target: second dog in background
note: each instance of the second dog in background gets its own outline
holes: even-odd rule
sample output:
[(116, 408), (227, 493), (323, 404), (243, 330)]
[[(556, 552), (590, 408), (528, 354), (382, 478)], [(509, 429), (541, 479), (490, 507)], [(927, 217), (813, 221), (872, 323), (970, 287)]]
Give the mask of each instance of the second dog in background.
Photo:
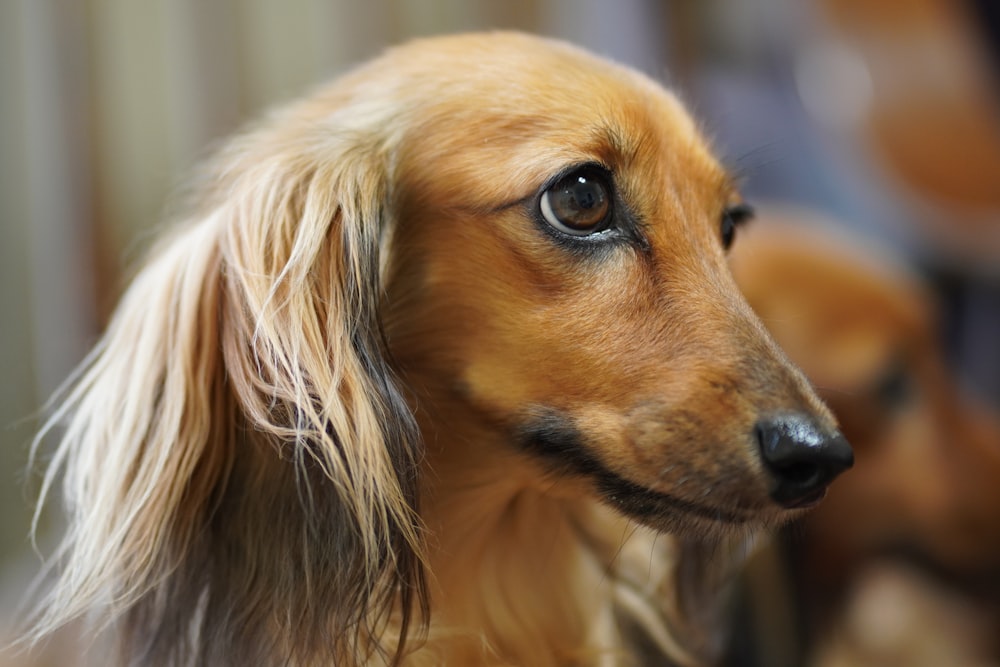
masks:
[[(1000, 420), (962, 388), (945, 357), (931, 291), (900, 257), (837, 229), (844, 226), (800, 207), (768, 207), (732, 254), (733, 272), (751, 304), (793, 361), (800, 365), (834, 410), (857, 453), (857, 468), (832, 490), (824, 504), (788, 531), (786, 549), (773, 573), (757, 581), (757, 601), (771, 611), (753, 616), (767, 640), (762, 645), (794, 645), (804, 636), (809, 644), (796, 650), (807, 654), (778, 659), (775, 655), (761, 656), (760, 665), (982, 665), (1000, 653), (982, 655), (982, 646), (996, 643), (992, 625), (985, 634), (974, 628), (997, 617), (999, 595), (982, 584), (996, 581), (1000, 559)], [(779, 593), (790, 583), (795, 593), (782, 600)], [(872, 620), (871, 604), (883, 605)], [(971, 581), (974, 595), (962, 595)]]

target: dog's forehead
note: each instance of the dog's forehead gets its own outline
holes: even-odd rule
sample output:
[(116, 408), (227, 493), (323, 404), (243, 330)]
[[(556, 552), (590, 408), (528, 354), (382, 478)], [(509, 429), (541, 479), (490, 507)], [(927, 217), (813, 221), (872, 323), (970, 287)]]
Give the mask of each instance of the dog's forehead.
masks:
[[(453, 183), (492, 179), (503, 192), (495, 204), (514, 193), (529, 194), (559, 171), (574, 164), (597, 162), (628, 178), (658, 179), (665, 183), (681, 175), (686, 181), (706, 183), (714, 192), (728, 187), (727, 174), (715, 159), (697, 125), (676, 96), (643, 74), (597, 57), (570, 45), (514, 34), (499, 34), (418, 42), (393, 52), (384, 64), (397, 102), (405, 105), (409, 139), (403, 142), (412, 161)], [(476, 193), (491, 193), (490, 183), (478, 182)]]

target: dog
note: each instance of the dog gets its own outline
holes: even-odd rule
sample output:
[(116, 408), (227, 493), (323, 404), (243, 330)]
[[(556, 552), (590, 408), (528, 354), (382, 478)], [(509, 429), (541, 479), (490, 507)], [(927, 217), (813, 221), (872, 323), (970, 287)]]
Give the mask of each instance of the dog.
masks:
[[(832, 490), (824, 503), (789, 529), (782, 569), (794, 583), (795, 618), (800, 620), (813, 649), (836, 636), (839, 642), (850, 633), (841, 628), (849, 596), (867, 600), (869, 594), (854, 589), (907, 591), (897, 596), (918, 599), (946, 597), (932, 592), (943, 585), (954, 596), (973, 581), (979, 598), (985, 591), (981, 583), (996, 578), (1000, 543), (1000, 427), (996, 414), (962, 389), (946, 359), (937, 332), (935, 300), (925, 281), (897, 255), (841, 231), (844, 225), (806, 209), (779, 205), (763, 209), (767, 224), (753, 224), (730, 256), (737, 283), (780, 345), (807, 374), (837, 416), (857, 455), (857, 468)], [(898, 642), (900, 651), (930, 642), (949, 643), (944, 623), (922, 623), (900, 641), (901, 615), (896, 615), (896, 633), (867, 633), (881, 646)], [(944, 581), (914, 586), (914, 562), (932, 578), (944, 576)], [(761, 596), (773, 597), (778, 587), (766, 582)], [(892, 563), (908, 563), (901, 574)], [(784, 664), (766, 658), (760, 664)], [(881, 576), (869, 577), (874, 566)]]
[(120, 638), (121, 661), (132, 664), (469, 665), (697, 664), (713, 650), (717, 630), (708, 624), (722, 578), (756, 534), (804, 513), (854, 459), (831, 414), (754, 316), (730, 276), (725, 252), (750, 211), (678, 99), (645, 76), (561, 43), (509, 32), (422, 39), (397, 48), (272, 115), (228, 144), (202, 174), (188, 213), (151, 252), (49, 423), (64, 429), (44, 484), (47, 493), (63, 473), (70, 529), (55, 559), (62, 568), (34, 626), (34, 638), (86, 614)]

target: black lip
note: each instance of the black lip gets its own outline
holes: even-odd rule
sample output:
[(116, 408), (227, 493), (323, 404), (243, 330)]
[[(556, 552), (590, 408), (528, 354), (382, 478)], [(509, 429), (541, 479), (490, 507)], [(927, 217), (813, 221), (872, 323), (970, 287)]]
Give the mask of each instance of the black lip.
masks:
[(825, 498), (827, 491), (827, 487), (825, 486), (816, 491), (807, 495), (780, 504), (787, 509), (805, 509), (813, 507), (820, 503)]
[(737, 524), (746, 523), (749, 518), (740, 513), (690, 501), (668, 494), (650, 489), (621, 477), (612, 471), (602, 468), (601, 472), (594, 476), (600, 493), (605, 500), (627, 515), (647, 523), (655, 523), (660, 519), (677, 512), (718, 523)]

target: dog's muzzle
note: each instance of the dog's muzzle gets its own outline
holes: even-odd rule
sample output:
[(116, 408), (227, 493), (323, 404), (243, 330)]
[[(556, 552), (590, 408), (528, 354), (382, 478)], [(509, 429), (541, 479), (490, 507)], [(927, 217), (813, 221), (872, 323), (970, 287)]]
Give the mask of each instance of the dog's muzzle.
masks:
[(810, 506), (818, 502), (824, 497), (827, 487), (833, 479), (853, 465), (854, 460), (853, 451), (844, 437), (837, 431), (825, 431), (803, 415), (789, 414), (760, 420), (757, 424), (755, 430), (763, 462), (772, 479), (771, 496), (776, 502), (787, 508), (798, 508)]

